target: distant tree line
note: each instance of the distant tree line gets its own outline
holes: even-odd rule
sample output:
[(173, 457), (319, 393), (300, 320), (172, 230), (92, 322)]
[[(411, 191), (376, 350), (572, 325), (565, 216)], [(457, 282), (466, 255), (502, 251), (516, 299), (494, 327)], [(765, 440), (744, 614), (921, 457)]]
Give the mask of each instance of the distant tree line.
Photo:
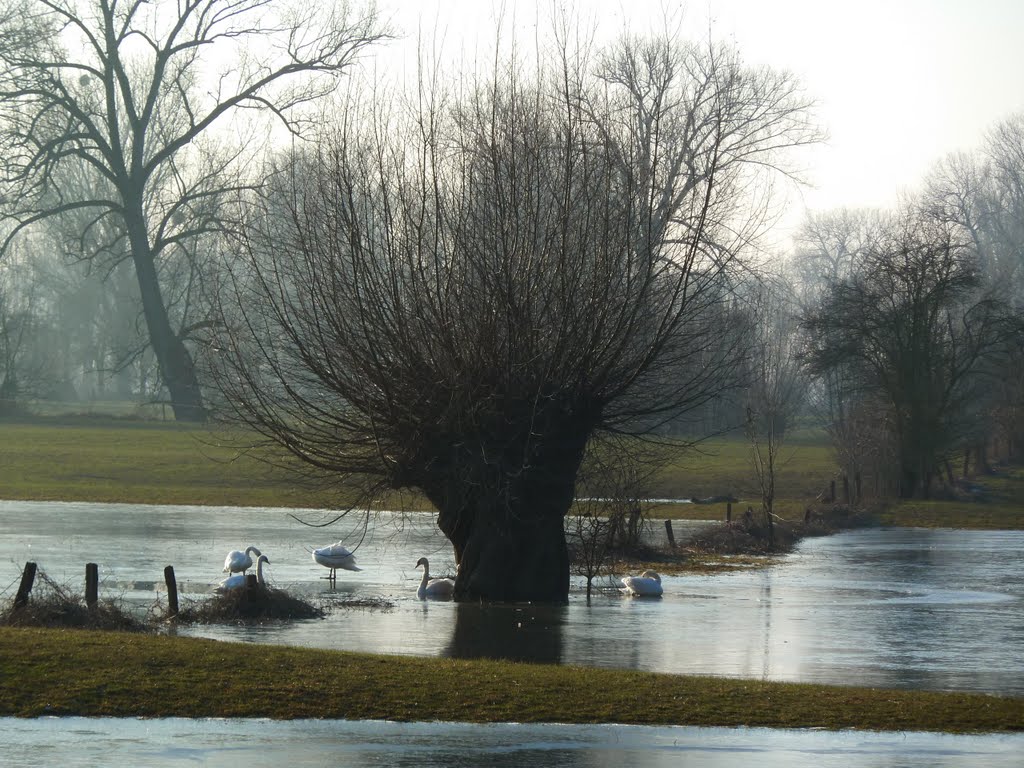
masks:
[(918, 193), (890, 212), (839, 211), (812, 216), (805, 224), (793, 259), (805, 344), (801, 356), (813, 381), (814, 402), (832, 434), (843, 470), (849, 477), (870, 475), (878, 492), (906, 497), (928, 497), (940, 485), (951, 491), (959, 475), (987, 471), (992, 452), (1019, 461), (1024, 450), (1024, 336), (1021, 311), (1024, 291), (1024, 116), (1015, 116), (991, 129), (984, 149), (975, 156), (955, 155), (938, 164)]

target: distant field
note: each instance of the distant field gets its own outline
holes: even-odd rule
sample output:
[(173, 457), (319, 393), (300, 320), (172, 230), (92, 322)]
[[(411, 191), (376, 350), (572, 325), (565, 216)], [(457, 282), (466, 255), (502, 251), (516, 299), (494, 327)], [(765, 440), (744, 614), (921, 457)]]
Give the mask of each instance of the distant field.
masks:
[[(42, 419), (28, 423), (0, 422), (0, 498), (22, 499), (263, 506), (336, 506), (348, 500), (343, 489), (314, 489), (300, 479), (238, 452), (235, 442), (205, 428), (179, 425), (170, 422), (80, 418), (57, 421)], [(752, 501), (758, 496), (745, 439), (720, 438), (701, 443), (698, 448), (679, 452), (651, 488), (652, 498), (672, 498), (729, 495)], [(802, 503), (826, 488), (835, 468), (824, 440), (795, 440), (787, 451), (778, 479), (779, 499)], [(717, 505), (687, 505), (688, 516), (724, 517)]]
[(299, 480), (243, 454), (208, 429), (163, 422), (99, 420), (91, 419), (67, 422), (0, 423), (0, 498), (17, 499), (264, 506), (330, 506), (337, 503), (339, 496), (303, 487)]
[[(238, 440), (206, 428), (159, 421), (89, 417), (65, 417), (59, 420), (42, 418), (26, 422), (0, 421), (0, 498), (10, 499), (179, 504), (339, 508), (354, 499), (352, 489), (312, 484), (238, 451)], [(692, 448), (670, 452), (668, 464), (651, 484), (651, 499), (729, 496), (739, 500), (732, 512), (738, 517), (748, 505), (757, 509), (760, 502), (747, 441), (737, 436), (707, 440)], [(999, 475), (980, 479), (989, 491), (978, 501), (918, 500), (891, 503), (877, 513), (879, 523), (891, 525), (1013, 529), (1024, 528), (1024, 469), (1004, 469)], [(836, 468), (824, 434), (800, 431), (788, 443), (778, 470), (776, 508), (781, 516), (798, 519), (835, 476)], [(656, 517), (721, 520), (727, 515), (725, 503), (708, 504), (653, 504), (650, 513)], [(397, 496), (378, 500), (378, 508), (430, 509), (423, 498)]]

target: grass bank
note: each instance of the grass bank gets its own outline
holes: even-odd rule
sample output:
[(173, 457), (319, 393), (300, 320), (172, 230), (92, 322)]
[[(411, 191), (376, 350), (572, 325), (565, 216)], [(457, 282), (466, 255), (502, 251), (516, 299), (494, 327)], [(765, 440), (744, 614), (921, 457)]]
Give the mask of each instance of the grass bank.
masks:
[[(0, 498), (28, 500), (71, 500), (92, 502), (336, 508), (350, 503), (354, 494), (342, 487), (317, 487), (299, 482), (295, 476), (272, 467), (239, 450), (236, 438), (201, 427), (167, 422), (91, 417), (0, 421)], [(658, 476), (650, 490), (652, 498), (736, 497), (733, 515), (739, 517), (748, 505), (757, 508), (759, 495), (749, 458), (749, 444), (740, 437), (707, 439), (695, 449), (680, 452)], [(995, 475), (977, 479), (983, 492), (962, 499), (895, 502), (877, 510), (877, 523), (896, 526), (1024, 529), (1024, 468), (1003, 468)], [(777, 481), (776, 511), (783, 519), (797, 521), (835, 475), (835, 463), (825, 435), (808, 431), (793, 436), (784, 451)], [(652, 518), (726, 520), (726, 504), (653, 504), (648, 508)], [(425, 499), (395, 497), (378, 500), (379, 508), (430, 508)]]
[[(296, 477), (276, 469), (240, 451), (232, 435), (170, 422), (94, 418), (36, 419), (28, 421), (0, 421), (0, 498), (28, 500), (65, 500), (137, 503), (304, 507), (336, 507), (351, 500), (344, 488), (319, 488), (297, 482)], [(685, 498), (729, 495), (752, 500), (757, 494), (746, 441), (739, 438), (720, 438), (703, 442), (697, 449), (680, 453), (656, 479), (650, 495), (660, 498)], [(830, 450), (822, 437), (814, 436), (792, 442), (777, 479), (779, 504), (804, 512), (800, 504), (825, 488), (834, 471)], [(654, 512), (660, 517), (688, 517), (692, 519), (724, 519), (725, 504), (657, 505)], [(383, 499), (379, 506), (386, 507), (398, 499)], [(426, 508), (426, 501), (412, 500)]]
[(967, 732), (1003, 732), (1024, 730), (1024, 699), (968, 694), (915, 692), (767, 682), (477, 660), (426, 659), (232, 643), (188, 638), (103, 632), (0, 628), (0, 716), (80, 715), (89, 716), (327, 718), (489, 722), (547, 722), (841, 728)]

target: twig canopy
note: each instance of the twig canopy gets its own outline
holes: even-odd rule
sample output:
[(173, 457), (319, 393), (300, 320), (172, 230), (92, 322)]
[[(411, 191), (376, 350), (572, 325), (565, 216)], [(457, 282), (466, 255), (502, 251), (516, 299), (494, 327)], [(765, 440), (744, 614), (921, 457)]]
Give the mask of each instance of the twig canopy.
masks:
[(322, 471), (375, 475), (385, 486), (418, 488), (436, 505), (460, 565), (457, 597), (564, 600), (569, 582), (562, 519), (573, 500), (575, 476), (588, 439), (600, 430), (644, 432), (668, 416), (702, 404), (729, 385), (742, 347), (731, 332), (728, 276), (737, 265), (749, 212), (739, 200), (751, 168), (764, 169), (781, 148), (811, 140), (803, 101), (788, 76), (745, 69), (727, 49), (627, 40), (593, 60), (562, 54), (559, 69), (526, 77), (513, 62), (459, 97), (426, 99), (410, 121), (386, 120), (351, 103), (315, 156), (293, 156), (281, 174), (280, 194), (265, 196), (241, 252), (230, 306), (242, 306), (241, 315), (224, 319), (234, 332), (219, 341), (220, 382), (235, 416)]

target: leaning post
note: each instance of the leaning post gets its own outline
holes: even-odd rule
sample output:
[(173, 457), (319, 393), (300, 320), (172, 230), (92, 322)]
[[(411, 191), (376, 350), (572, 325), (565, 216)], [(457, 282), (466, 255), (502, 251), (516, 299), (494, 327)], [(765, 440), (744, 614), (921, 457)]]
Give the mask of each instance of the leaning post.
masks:
[(29, 561), (25, 565), (19, 587), (14, 600), (13, 609), (19, 609), (25, 607), (28, 601), (29, 595), (32, 589), (37, 570), (37, 563)]
[(666, 533), (671, 547), (675, 548), (676, 545), (673, 528), (671, 519), (667, 519), (663, 522), (665, 523)]
[(173, 566), (169, 565), (164, 568), (164, 576), (168, 594), (168, 618), (173, 618), (178, 614), (179, 610), (178, 591), (176, 582), (176, 578)]

